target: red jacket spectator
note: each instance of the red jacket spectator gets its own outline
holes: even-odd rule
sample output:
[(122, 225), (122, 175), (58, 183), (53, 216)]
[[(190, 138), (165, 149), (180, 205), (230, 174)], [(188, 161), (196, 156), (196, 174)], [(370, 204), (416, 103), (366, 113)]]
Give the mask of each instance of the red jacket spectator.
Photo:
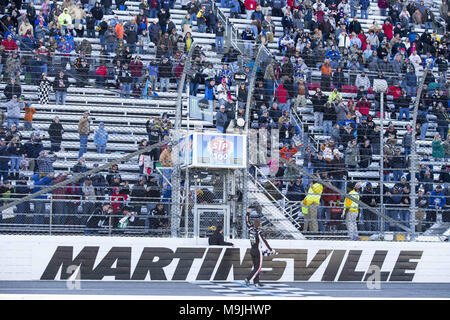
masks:
[(256, 0), (245, 0), (244, 5), (247, 11), (248, 10), (255, 10), (257, 5), (257, 4)]
[(13, 37), (8, 36), (8, 38), (2, 41), (1, 44), (1, 45), (5, 47), (5, 51), (14, 51), (18, 50), (18, 47), (16, 43), (12, 38)]
[(378, 7), (381, 9), (387, 9), (389, 5), (388, 1), (386, 0), (378, 0)]
[(100, 75), (104, 77), (108, 76), (107, 75), (107, 68), (104, 66), (99, 66), (95, 73), (95, 75)]
[(278, 103), (283, 103), (283, 104), (287, 103), (288, 97), (288, 91), (284, 88), (282, 83), (281, 82), (277, 89), (274, 96), (278, 98)]
[(116, 213), (120, 212), (121, 208), (121, 207), (127, 200), (128, 196), (125, 194), (121, 194), (119, 190), (119, 188), (114, 188), (114, 191), (112, 195), (111, 193), (111, 206), (113, 210), (114, 213)]
[(340, 198), (336, 192), (326, 186), (323, 187), (322, 196), (321, 200), (322, 199), (324, 203), (324, 207), (327, 207), (336, 206), (336, 202), (341, 199)]
[(370, 107), (370, 103), (367, 101), (364, 102), (360, 100), (357, 104), (356, 107), (359, 112), (364, 116), (369, 116)]
[(366, 50), (367, 46), (367, 36), (364, 34), (360, 33), (358, 36), (359, 40), (360, 39), (362, 46), (362, 51), (364, 52)]
[(383, 31), (389, 41), (390, 40), (393, 38), (393, 28), (394, 28), (392, 24), (388, 22), (387, 23), (385, 22), (382, 27)]
[(287, 6), (292, 9), (291, 10), (292, 13), (294, 9), (299, 9), (300, 5), (300, 3), (298, 1), (294, 0), (287, 0)]
[(320, 10), (317, 10), (314, 14), (316, 17), (317, 23), (320, 24), (323, 22), (323, 18), (325, 14), (325, 12), (324, 11), (319, 9)]
[(132, 60), (129, 65), (129, 68), (132, 76), (135, 77), (140, 77), (142, 76), (143, 64), (140, 60), (139, 56), (138, 58), (137, 56), (136, 59)]
[(178, 64), (174, 69), (174, 74), (177, 79), (181, 79), (182, 74), (184, 69), (184, 64)]
[(393, 96), (394, 101), (395, 100), (399, 98), (402, 94), (402, 90), (401, 90), (400, 86), (393, 85), (389, 87), (386, 93), (386, 95), (390, 95)]

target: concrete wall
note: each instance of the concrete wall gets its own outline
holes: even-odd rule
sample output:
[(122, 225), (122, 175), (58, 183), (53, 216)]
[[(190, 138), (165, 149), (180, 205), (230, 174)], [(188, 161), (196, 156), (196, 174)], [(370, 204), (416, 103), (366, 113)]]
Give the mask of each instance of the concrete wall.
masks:
[[(0, 239), (0, 280), (65, 280), (77, 277), (82, 280), (175, 281), (220, 281), (243, 280), (252, 268), (248, 240), (234, 240), (235, 247), (210, 247), (204, 238), (197, 242), (193, 239), (171, 239), (131, 237), (44, 236), (22, 236), (2, 235)], [(303, 240), (299, 241), (273, 240), (269, 244), (280, 253), (264, 258), (261, 280), (270, 281), (364, 281), (369, 280), (423, 282), (450, 282), (450, 247), (448, 243), (436, 243), (319, 241)]]

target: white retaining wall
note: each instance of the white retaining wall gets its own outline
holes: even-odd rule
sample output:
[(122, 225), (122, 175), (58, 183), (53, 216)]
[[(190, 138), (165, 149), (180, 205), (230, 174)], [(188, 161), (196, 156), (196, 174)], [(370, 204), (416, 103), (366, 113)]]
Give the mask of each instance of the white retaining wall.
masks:
[[(231, 240), (236, 246), (231, 247), (207, 246), (207, 239), (201, 239), (197, 242), (193, 239), (126, 237), (50, 236), (23, 236), (1, 235), (0, 240), (0, 280), (64, 280), (76, 278), (83, 280), (172, 281), (222, 281), (243, 280), (252, 267), (248, 240)], [(369, 280), (423, 282), (450, 282), (450, 245), (446, 243), (374, 242), (364, 241), (355, 242), (345, 241), (290, 240), (269, 240), (270, 245), (277, 250), (280, 254), (264, 258), (261, 280), (270, 281), (364, 281)]]

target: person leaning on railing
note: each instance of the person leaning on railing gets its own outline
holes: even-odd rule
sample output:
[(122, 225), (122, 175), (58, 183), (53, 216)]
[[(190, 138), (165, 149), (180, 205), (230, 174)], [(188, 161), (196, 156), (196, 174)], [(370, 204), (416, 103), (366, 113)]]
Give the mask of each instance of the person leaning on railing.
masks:
[(311, 181), (310, 183), (310, 187), (306, 196), (302, 202), (302, 212), (305, 216), (304, 221), (304, 226), (303, 231), (311, 231), (315, 232), (319, 231), (317, 218), (323, 187), (320, 183)]

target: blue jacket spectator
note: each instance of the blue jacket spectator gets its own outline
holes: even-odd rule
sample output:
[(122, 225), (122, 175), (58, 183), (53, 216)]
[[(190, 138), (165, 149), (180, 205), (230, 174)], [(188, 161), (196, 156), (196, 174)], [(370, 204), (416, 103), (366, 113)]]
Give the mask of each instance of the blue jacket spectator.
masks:
[(333, 61), (338, 61), (341, 57), (341, 55), (338, 50), (332, 50), (334, 49), (330, 50), (326, 53), (327, 60), (328, 59), (329, 59)]
[(412, 70), (411, 70), (405, 74), (405, 78), (406, 84), (408, 87), (416, 87), (417, 85), (417, 77), (414, 71)]
[(437, 210), (436, 209), (437, 206), (440, 209), (442, 209), (446, 203), (446, 198), (441, 186), (437, 186), (435, 191), (434, 189), (430, 194), (430, 204), (429, 209)]
[(241, 9), (240, 4), (238, 0), (233, 0), (231, 3), (230, 12), (232, 13), (239, 14), (241, 13)]
[[(34, 182), (34, 184), (33, 188), (31, 192), (34, 193), (38, 192), (43, 189), (47, 186), (51, 185), (53, 179), (49, 176), (48, 175), (44, 175), (42, 178), (41, 175), (36, 173), (37, 174), (34, 174), (32, 178)], [(34, 199), (45, 199), (48, 197), (44, 194), (38, 196)]]
[(94, 139), (94, 143), (97, 147), (98, 154), (99, 153), (105, 153), (106, 151), (106, 143), (107, 145), (109, 135), (105, 128), (104, 122), (100, 122), (98, 128), (99, 129), (95, 132)]
[(362, 10), (367, 10), (370, 6), (370, 0), (360, 0), (360, 5)]

